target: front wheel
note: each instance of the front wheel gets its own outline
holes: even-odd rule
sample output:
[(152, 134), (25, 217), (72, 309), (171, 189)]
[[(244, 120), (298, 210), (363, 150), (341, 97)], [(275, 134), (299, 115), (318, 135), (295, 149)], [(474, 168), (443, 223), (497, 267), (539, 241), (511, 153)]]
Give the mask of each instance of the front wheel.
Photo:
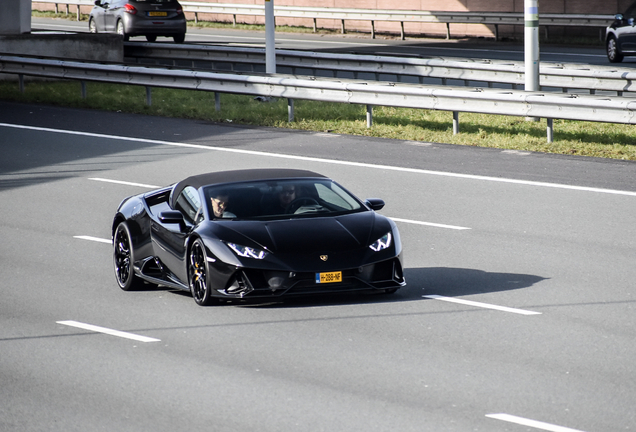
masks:
[(188, 277), (189, 285), (194, 301), (201, 306), (207, 306), (213, 304), (215, 299), (211, 295), (211, 289), (209, 285), (209, 274), (207, 257), (204, 244), (201, 239), (196, 239), (193, 243), (188, 256)]
[(134, 252), (130, 230), (126, 222), (122, 222), (117, 226), (113, 240), (113, 261), (115, 274), (119, 287), (125, 291), (129, 291), (139, 289), (143, 286), (143, 280), (134, 274)]
[(616, 39), (613, 37), (609, 37), (606, 42), (607, 54), (608, 60), (612, 63), (617, 63), (622, 62), (624, 56), (618, 52), (618, 45)]

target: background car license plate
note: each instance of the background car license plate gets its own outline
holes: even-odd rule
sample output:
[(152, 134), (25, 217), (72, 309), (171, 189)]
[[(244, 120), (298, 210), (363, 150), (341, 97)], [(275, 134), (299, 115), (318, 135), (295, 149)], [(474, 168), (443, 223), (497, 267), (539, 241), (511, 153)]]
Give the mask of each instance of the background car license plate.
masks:
[(163, 11), (149, 11), (147, 16), (163, 17), (167, 16), (167, 12)]
[(316, 273), (316, 283), (327, 283), (342, 282), (342, 272), (338, 271), (339, 272), (332, 272)]

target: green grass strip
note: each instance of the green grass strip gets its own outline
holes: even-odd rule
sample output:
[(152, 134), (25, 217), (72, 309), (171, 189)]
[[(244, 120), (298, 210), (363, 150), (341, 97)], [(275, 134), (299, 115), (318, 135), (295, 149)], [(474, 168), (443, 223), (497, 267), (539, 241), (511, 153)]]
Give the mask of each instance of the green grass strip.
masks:
[(613, 124), (563, 120), (554, 120), (554, 143), (547, 144), (546, 121), (532, 122), (519, 117), (464, 113), (459, 114), (460, 134), (452, 135), (452, 112), (374, 106), (372, 128), (366, 128), (366, 107), (361, 105), (295, 100), (294, 121), (288, 122), (287, 99), (274, 99), (264, 103), (248, 95), (221, 94), (221, 111), (215, 111), (214, 94), (209, 92), (152, 88), (152, 106), (147, 106), (145, 87), (130, 85), (87, 83), (87, 98), (82, 100), (80, 83), (76, 81), (31, 81), (27, 79), (24, 93), (20, 92), (17, 81), (0, 81), (0, 99), (7, 101), (93, 109), (218, 122), (337, 133), (424, 142), (446, 143), (473, 146), (630, 160), (636, 160), (636, 130), (633, 125)]

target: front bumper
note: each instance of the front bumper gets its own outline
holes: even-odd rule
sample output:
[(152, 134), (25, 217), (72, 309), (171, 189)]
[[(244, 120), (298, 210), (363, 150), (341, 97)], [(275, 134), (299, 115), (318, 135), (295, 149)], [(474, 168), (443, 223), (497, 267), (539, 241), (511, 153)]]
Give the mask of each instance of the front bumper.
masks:
[(310, 272), (279, 271), (241, 268), (236, 269), (225, 281), (225, 286), (216, 290), (215, 296), (226, 298), (269, 298), (318, 294), (354, 292), (359, 291), (383, 291), (395, 289), (402, 287), (406, 284), (400, 257), (396, 257), (388, 260), (366, 265), (353, 269), (337, 270), (342, 272), (342, 281), (333, 283), (316, 283), (316, 273)]

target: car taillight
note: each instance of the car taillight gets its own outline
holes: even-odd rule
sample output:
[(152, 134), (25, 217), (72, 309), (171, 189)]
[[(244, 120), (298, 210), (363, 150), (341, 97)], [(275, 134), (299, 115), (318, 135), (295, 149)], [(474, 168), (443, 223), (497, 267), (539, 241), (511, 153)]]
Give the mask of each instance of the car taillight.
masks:
[(176, 12), (178, 13), (176, 14), (182, 14), (183, 12), (182, 6), (180, 4), (177, 8)]
[(127, 3), (126, 5), (125, 3), (125, 12), (135, 15), (137, 13), (137, 9), (133, 6)]

